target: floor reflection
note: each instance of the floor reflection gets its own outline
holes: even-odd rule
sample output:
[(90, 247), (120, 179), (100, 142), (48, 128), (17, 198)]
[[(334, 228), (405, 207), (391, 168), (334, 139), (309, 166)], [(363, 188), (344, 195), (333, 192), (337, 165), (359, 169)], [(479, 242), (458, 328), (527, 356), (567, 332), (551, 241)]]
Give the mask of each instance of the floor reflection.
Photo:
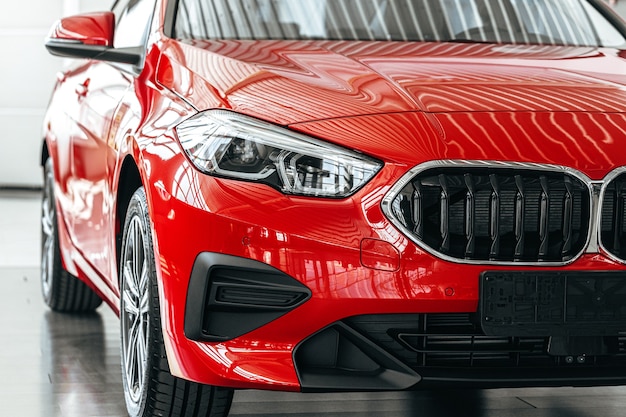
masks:
[(469, 390), (465, 391), (453, 390), (436, 391), (420, 392), (414, 393), (411, 403), (412, 409), (412, 414), (417, 416), (421, 415), (443, 417), (450, 417), (469, 416), (478, 417), (483, 415), (482, 411), (485, 407), (485, 400), (480, 390)]
[[(94, 315), (74, 316), (50, 312), (41, 301), (38, 268), (0, 268), (0, 326), (2, 330), (0, 338), (0, 416), (37, 417), (126, 417), (121, 380), (118, 318), (105, 306), (100, 307)], [(229, 417), (623, 417), (626, 406), (626, 387), (594, 387), (588, 388), (511, 389), (489, 390), (453, 390), (406, 392), (307, 394), (262, 391), (238, 391)]]
[(116, 332), (107, 333), (102, 315), (98, 312), (85, 315), (68, 315), (49, 311), (43, 314), (41, 325), (42, 375), (46, 375), (49, 382), (47, 390), (42, 390), (42, 401), (51, 401), (58, 406), (63, 416), (126, 416), (121, 385), (119, 355), (119, 345)]

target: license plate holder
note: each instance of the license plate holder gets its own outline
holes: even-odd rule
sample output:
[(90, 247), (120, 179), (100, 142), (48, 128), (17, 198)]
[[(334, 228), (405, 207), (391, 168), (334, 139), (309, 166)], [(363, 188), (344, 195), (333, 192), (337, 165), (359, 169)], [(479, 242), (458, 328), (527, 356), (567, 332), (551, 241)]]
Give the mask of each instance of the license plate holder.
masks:
[(482, 329), (486, 335), (501, 336), (608, 336), (626, 332), (626, 271), (544, 272), (532, 272), (488, 271), (481, 274), (479, 313)]

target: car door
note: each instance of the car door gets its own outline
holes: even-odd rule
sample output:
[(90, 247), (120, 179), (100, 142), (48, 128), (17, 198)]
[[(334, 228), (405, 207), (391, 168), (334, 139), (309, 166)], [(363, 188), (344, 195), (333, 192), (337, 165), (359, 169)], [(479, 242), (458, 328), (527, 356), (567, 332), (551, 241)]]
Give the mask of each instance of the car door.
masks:
[[(74, 243), (89, 264), (81, 267), (87, 275), (94, 272), (106, 279), (113, 281), (115, 276), (114, 213), (114, 197), (111, 182), (111, 172), (115, 165), (117, 151), (114, 144), (108, 139), (116, 134), (110, 131), (119, 125), (113, 122), (119, 118), (119, 108), (125, 108), (123, 101), (133, 89), (138, 69), (129, 65), (113, 64), (94, 60), (81, 74), (73, 79), (79, 104), (79, 109), (72, 131), (70, 141), (72, 169), (67, 192), (72, 203), (70, 226)], [(116, 3), (113, 9), (116, 16), (114, 47), (140, 46), (144, 45), (154, 6), (154, 0), (124, 0)], [(110, 287), (115, 289), (115, 282), (109, 282)]]
[(116, 108), (130, 84), (128, 76), (109, 64), (94, 62), (75, 82), (80, 105), (70, 138), (71, 172), (67, 190), (71, 203), (70, 229), (76, 246), (93, 268), (103, 275), (108, 274), (109, 246), (107, 242), (110, 237), (108, 220), (111, 213), (111, 200), (107, 182), (108, 171), (107, 164), (108, 155), (107, 137)]

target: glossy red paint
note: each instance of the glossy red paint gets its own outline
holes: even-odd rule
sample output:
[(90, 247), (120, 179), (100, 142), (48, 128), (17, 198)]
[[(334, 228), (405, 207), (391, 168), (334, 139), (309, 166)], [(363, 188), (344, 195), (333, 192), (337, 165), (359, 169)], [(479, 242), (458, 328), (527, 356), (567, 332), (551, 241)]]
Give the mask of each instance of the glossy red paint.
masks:
[[(624, 144), (621, 139), (622, 132), (626, 129), (626, 119), (621, 112), (574, 111), (568, 112), (527, 111), (507, 112), (481, 112), (403, 113), (343, 118), (339, 120), (327, 120), (291, 125), (293, 129), (316, 136), (340, 138), (340, 142), (349, 146), (360, 145), (364, 153), (383, 156), (387, 159), (411, 167), (418, 158), (421, 162), (442, 159), (489, 160), (508, 161), (511, 154), (515, 154), (518, 161), (546, 163), (565, 166), (577, 169), (593, 179), (600, 180), (616, 167), (626, 164), (626, 155), (622, 151)], [(394, 142), (395, 147), (389, 147), (390, 140)]]
[[(264, 186), (205, 177), (190, 166), (180, 169), (186, 164), (180, 155), (169, 161), (161, 161), (162, 167), (179, 167), (174, 175), (174, 169), (163, 169), (155, 184), (190, 184), (174, 196), (161, 190), (154, 206), (155, 234), (159, 236), (163, 290), (172, 306), (167, 314), (172, 346), (177, 352), (179, 372), (187, 378), (211, 384), (251, 388), (298, 389), (299, 383), (293, 371), (292, 353), (296, 345), (309, 335), (343, 318), (373, 313), (454, 312), (476, 311), (478, 299), (478, 277), (487, 267), (480, 265), (464, 265), (441, 261), (422, 251), (397, 231), (380, 211), (380, 200), (387, 190), (391, 179), (398, 179), (408, 167), (390, 164), (355, 197), (342, 201), (323, 201), (285, 196)], [(184, 310), (174, 308), (185, 304), (186, 294), (179, 289), (186, 288), (194, 259), (191, 254), (207, 250), (254, 259), (288, 272), (312, 290), (313, 298), (295, 311), (243, 337), (213, 346), (187, 340), (183, 335)], [(400, 270), (384, 271), (363, 263), (359, 240), (363, 238), (385, 241), (401, 252)], [(522, 268), (526, 270), (625, 270), (624, 266), (599, 255), (583, 257), (571, 265), (555, 268)], [(519, 267), (498, 267), (503, 270), (519, 270)], [(449, 287), (453, 289), (453, 296), (447, 295)], [(301, 219), (311, 219), (304, 226)], [(173, 140), (164, 147), (174, 146)]]
[(52, 28), (49, 37), (61, 40), (75, 41), (79, 41), (87, 45), (112, 46), (115, 20), (115, 15), (111, 12), (96, 12), (78, 16), (68, 17), (60, 19)]
[[(626, 70), (626, 63), (614, 50), (585, 48), (508, 45), (371, 42), (208, 41), (185, 43), (167, 41), (164, 45), (165, 64), (180, 63), (191, 77), (178, 77), (185, 85), (172, 85), (173, 78), (160, 80), (165, 86), (189, 93), (187, 97), (199, 108), (211, 108), (222, 102), (230, 108), (263, 118), (274, 117), (274, 122), (286, 125), (309, 121), (363, 115), (419, 111), (431, 113), (465, 112), (518, 112), (523, 111), (620, 112), (626, 103), (626, 94), (621, 83), (612, 80)], [(278, 102), (267, 97), (281, 97)]]
[[(125, 190), (137, 179), (145, 186), (152, 223), (165, 343), (172, 374), (202, 383), (239, 388), (267, 388), (296, 391), (301, 388), (293, 357), (296, 345), (331, 324), (354, 315), (477, 311), (479, 275), (487, 269), (559, 271), (626, 270), (601, 252), (588, 254), (565, 266), (532, 267), (469, 265), (442, 260), (424, 251), (393, 226), (381, 209), (381, 201), (392, 186), (415, 165), (434, 160), (455, 159), (544, 163), (574, 168), (596, 181), (626, 163), (624, 133), (626, 129), (626, 63), (616, 50), (565, 47), (369, 42), (214, 41), (185, 43), (166, 37), (162, 30), (167, 3), (158, 0), (144, 63), (140, 73), (96, 61), (77, 63), (57, 84), (46, 116), (44, 145), (54, 161), (63, 263), (68, 270), (90, 284), (116, 312), (119, 308), (118, 254), (116, 242), (126, 207)], [(355, 195), (339, 200), (288, 196), (266, 185), (213, 177), (200, 173), (185, 156), (172, 128), (201, 109), (222, 108), (253, 116), (373, 156), (385, 163), (381, 171)], [(291, 276), (311, 290), (312, 299), (278, 319), (233, 340), (214, 342), (189, 341), (184, 332), (185, 310), (189, 280), (196, 257), (203, 252), (215, 252), (263, 262)], [(63, 19), (55, 30), (55, 37), (111, 46), (113, 14), (101, 13)]]

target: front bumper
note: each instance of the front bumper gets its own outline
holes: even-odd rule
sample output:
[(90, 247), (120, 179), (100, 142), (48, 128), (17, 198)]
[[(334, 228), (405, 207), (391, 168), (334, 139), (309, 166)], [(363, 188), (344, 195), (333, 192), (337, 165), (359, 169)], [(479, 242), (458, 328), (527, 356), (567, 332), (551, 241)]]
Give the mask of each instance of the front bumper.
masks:
[[(228, 387), (291, 390), (344, 390), (405, 389), (433, 384), (465, 383), (504, 386), (515, 385), (586, 385), (592, 383), (616, 384), (625, 382), (626, 364), (609, 361), (607, 366), (594, 360), (573, 368), (562, 358), (548, 357), (546, 361), (532, 362), (525, 368), (509, 361), (476, 361), (490, 356), (490, 347), (476, 355), (474, 347), (464, 347), (443, 362), (432, 362), (441, 352), (420, 352), (421, 348), (398, 345), (398, 331), (413, 335), (425, 318), (475, 314), (478, 307), (480, 274), (495, 267), (444, 261), (424, 251), (399, 232), (384, 216), (379, 205), (393, 179), (399, 177), (405, 168), (388, 165), (373, 182), (349, 199), (337, 200), (291, 197), (263, 185), (213, 178), (197, 173), (182, 158), (169, 161), (178, 168), (172, 178), (164, 178), (149, 187), (160, 288), (163, 334), (172, 374), (206, 384)], [(506, 266), (496, 268), (505, 271), (530, 270), (555, 271), (626, 270), (625, 266), (598, 254), (586, 254), (570, 265), (537, 268)], [(211, 271), (216, 265), (232, 272), (244, 270), (253, 275), (220, 276), (217, 287), (211, 287)], [(360, 327), (359, 320), (371, 317), (402, 320), (392, 326)], [(507, 346), (495, 356), (512, 356), (517, 338), (505, 338), (494, 343)], [(490, 344), (475, 328), (474, 334), (462, 333), (464, 342)], [(219, 298), (220, 287), (233, 297)], [(186, 187), (165, 187), (161, 184), (182, 184)], [(444, 337), (452, 329), (443, 327)], [(529, 356), (544, 354), (533, 350)]]
[[(493, 387), (586, 385), (613, 385), (626, 383), (626, 334), (620, 334), (618, 318), (603, 317), (609, 325), (594, 329), (589, 317), (580, 317), (579, 324), (555, 327), (554, 323), (539, 323), (543, 335), (531, 334), (538, 327), (527, 321), (516, 319), (516, 326), (497, 326), (495, 331), (480, 324), (480, 313), (448, 313), (396, 314), (386, 313), (354, 316), (336, 322), (320, 330), (296, 345), (292, 356), (302, 391), (399, 390), (420, 387), (454, 386)], [(212, 253), (201, 253), (195, 261), (188, 290), (185, 324), (185, 335), (192, 340), (209, 342), (221, 339), (226, 343), (255, 329), (259, 329), (304, 304), (310, 297), (310, 292), (298, 282), (265, 264), (247, 259)], [(571, 272), (563, 275), (580, 279), (608, 278), (615, 280), (624, 274), (593, 271), (585, 273)], [(570, 306), (570, 315), (588, 315), (593, 308), (582, 311)], [(526, 295), (519, 294), (520, 303), (527, 304)], [(537, 319), (542, 322), (546, 318), (540, 310)], [(541, 272), (521, 275), (525, 280), (527, 275), (547, 275)], [(538, 308), (555, 310), (555, 306), (547, 305)], [(507, 279), (521, 274), (501, 274)], [(519, 311), (526, 318), (526, 308)]]

